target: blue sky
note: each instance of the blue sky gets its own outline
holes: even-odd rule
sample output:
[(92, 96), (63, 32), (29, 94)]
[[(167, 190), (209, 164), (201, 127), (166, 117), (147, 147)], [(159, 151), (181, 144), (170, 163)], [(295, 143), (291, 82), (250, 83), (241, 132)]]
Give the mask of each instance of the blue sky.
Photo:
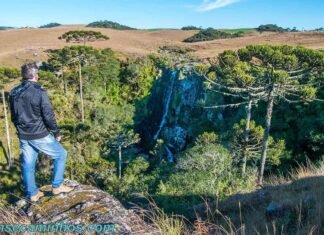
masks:
[(312, 29), (324, 26), (324, 0), (2, 0), (0, 7), (0, 26), (13, 26), (17, 27), (28, 26), (39, 26), (51, 22), (56, 22), (64, 24), (86, 24), (98, 20), (110, 20), (138, 28), (178, 28), (188, 25), (192, 25), (205, 27), (226, 28), (256, 27), (261, 24), (274, 23), (284, 27), (292, 27), (296, 26), (299, 29)]

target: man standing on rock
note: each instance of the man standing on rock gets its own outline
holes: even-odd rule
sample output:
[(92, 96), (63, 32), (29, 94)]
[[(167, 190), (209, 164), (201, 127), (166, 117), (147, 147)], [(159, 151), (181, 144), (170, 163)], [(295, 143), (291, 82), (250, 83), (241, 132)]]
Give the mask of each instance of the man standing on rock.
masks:
[(48, 97), (46, 90), (37, 83), (38, 79), (38, 68), (37, 63), (22, 65), (22, 82), (10, 92), (9, 97), (10, 108), (12, 120), (17, 130), (17, 134), (19, 139), (22, 158), (22, 171), (24, 184), (27, 196), (34, 203), (44, 196), (43, 192), (39, 191), (35, 181), (35, 166), (39, 151), (51, 157), (54, 161), (54, 168), (52, 182), (52, 191), (54, 195), (65, 193), (72, 191), (73, 189), (64, 185), (64, 174), (67, 156), (67, 152), (60, 143), (61, 139), (60, 133), (51, 104)]

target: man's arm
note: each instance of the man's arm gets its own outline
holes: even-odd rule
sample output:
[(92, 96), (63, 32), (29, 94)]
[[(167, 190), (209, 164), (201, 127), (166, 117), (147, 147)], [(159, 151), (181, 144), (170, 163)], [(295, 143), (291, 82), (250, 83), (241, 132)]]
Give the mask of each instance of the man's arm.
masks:
[(48, 130), (53, 133), (53, 134), (56, 139), (60, 139), (60, 131), (58, 127), (52, 107), (48, 96), (46, 91), (44, 90), (42, 90), (41, 97), (41, 111), (43, 120)]

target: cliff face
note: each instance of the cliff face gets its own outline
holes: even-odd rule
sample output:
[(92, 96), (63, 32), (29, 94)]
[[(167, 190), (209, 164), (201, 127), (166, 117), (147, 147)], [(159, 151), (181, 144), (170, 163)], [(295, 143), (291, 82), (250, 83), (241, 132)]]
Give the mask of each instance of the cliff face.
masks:
[(125, 209), (121, 203), (117, 199), (103, 191), (91, 186), (82, 185), (74, 181), (66, 181), (65, 185), (76, 187), (73, 191), (67, 194), (63, 194), (53, 197), (50, 191), (50, 186), (46, 186), (40, 189), (46, 193), (45, 197), (35, 204), (25, 206), (25, 209), (28, 216), (33, 224), (81, 224), (86, 225), (90, 224), (111, 225), (111, 230), (100, 234), (158, 234), (154, 228), (144, 222), (134, 211)]
[(187, 144), (196, 134), (197, 120), (202, 120), (205, 115), (205, 111), (196, 103), (204, 97), (203, 78), (194, 73), (193, 69), (193, 65), (189, 66), (183, 66), (173, 70), (164, 70), (162, 76), (155, 82), (146, 106), (147, 113), (145, 114), (141, 113), (142, 120), (138, 128), (137, 132), (141, 134), (141, 138), (143, 142), (144, 147), (151, 146), (152, 142), (155, 144), (157, 139), (162, 139), (164, 143), (164, 147), (168, 148), (173, 154), (183, 150)]

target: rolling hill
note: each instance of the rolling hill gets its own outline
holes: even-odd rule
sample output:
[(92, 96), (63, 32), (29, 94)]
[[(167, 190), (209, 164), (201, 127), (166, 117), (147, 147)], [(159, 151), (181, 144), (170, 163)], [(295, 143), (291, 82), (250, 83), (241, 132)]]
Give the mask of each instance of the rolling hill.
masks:
[(37, 28), (29, 29), (17, 29), (0, 31), (0, 66), (19, 66), (27, 60), (39, 60), (46, 59), (46, 50), (60, 48), (70, 44), (58, 39), (63, 33), (72, 30), (90, 30), (99, 31), (108, 36), (111, 40), (89, 43), (87, 44), (100, 48), (111, 48), (122, 55), (131, 55), (140, 56), (156, 52), (160, 46), (167, 45), (176, 45), (190, 48), (195, 50), (194, 55), (200, 58), (213, 57), (219, 53), (227, 49), (237, 49), (245, 46), (249, 44), (272, 44), (277, 45), (282, 44), (295, 45), (299, 45), (311, 48), (320, 49), (324, 48), (324, 32), (270, 33), (258, 33), (254, 31), (247, 32), (244, 37), (236, 38), (223, 39), (205, 42), (191, 43), (184, 43), (183, 40), (194, 35), (198, 31), (192, 30), (125, 30), (123, 31), (111, 29), (95, 28), (90, 28), (83, 25), (66, 25), (58, 27), (41, 29)]

